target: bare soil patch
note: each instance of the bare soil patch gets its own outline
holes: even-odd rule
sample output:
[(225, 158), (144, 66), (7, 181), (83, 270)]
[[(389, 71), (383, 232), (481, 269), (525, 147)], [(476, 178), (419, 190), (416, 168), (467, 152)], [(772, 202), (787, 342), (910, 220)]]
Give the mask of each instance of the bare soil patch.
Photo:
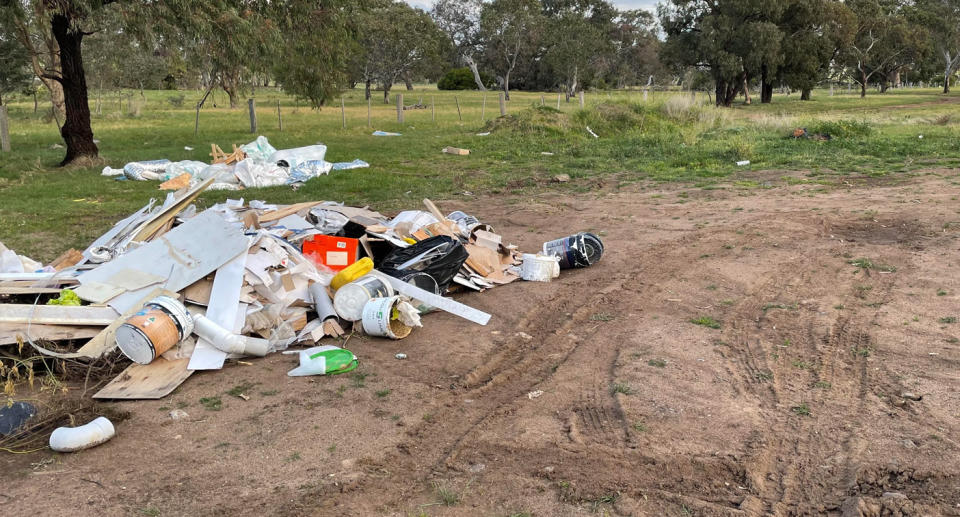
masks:
[[(108, 444), (73, 455), (0, 455), (3, 506), (21, 514), (160, 515), (576, 515), (595, 511), (615, 515), (960, 515), (960, 352), (958, 323), (960, 291), (956, 187), (932, 173), (897, 184), (796, 185), (765, 189), (726, 188), (682, 197), (685, 188), (634, 185), (615, 193), (438, 202), (443, 209), (470, 212), (528, 251), (545, 241), (585, 229), (601, 233), (607, 249), (602, 261), (589, 269), (566, 272), (551, 284), (517, 282), (486, 293), (459, 295), (458, 299), (495, 315), (489, 326), (477, 327), (444, 313), (424, 317), (425, 326), (400, 342), (356, 337), (347, 345), (362, 361), (355, 375), (289, 379), (295, 356), (275, 355), (246, 364), (231, 362), (220, 372), (199, 372), (167, 399), (111, 404), (131, 413)], [(861, 257), (888, 268), (854, 266)], [(174, 408), (188, 412), (188, 419), (171, 420)], [(219, 411), (199, 400), (220, 397)], [(239, 385), (250, 401), (228, 394)]]

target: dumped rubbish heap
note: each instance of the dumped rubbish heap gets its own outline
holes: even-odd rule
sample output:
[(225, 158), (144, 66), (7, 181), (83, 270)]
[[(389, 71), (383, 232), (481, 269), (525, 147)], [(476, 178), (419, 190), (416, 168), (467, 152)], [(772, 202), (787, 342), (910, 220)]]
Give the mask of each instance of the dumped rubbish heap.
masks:
[[(211, 177), (168, 194), (161, 204), (153, 201), (120, 222), (81, 251), (71, 249), (46, 266), (0, 246), (0, 345), (29, 346), (45, 356), (70, 359), (97, 359), (118, 349), (134, 363), (92, 397), (100, 399), (157, 399), (170, 394), (195, 371), (221, 369), (227, 359), (270, 354), (297, 347), (298, 365), (291, 364), (290, 376), (337, 374), (356, 368), (359, 359), (348, 350), (322, 342), (342, 343), (351, 332), (399, 340), (411, 335), (430, 311), (447, 311), (474, 324), (485, 325), (492, 316), (443, 295), (459, 290), (482, 291), (519, 280), (550, 282), (562, 269), (588, 267), (601, 259), (604, 247), (597, 235), (582, 233), (545, 243), (539, 253), (522, 253), (476, 217), (459, 211), (444, 215), (426, 198), (423, 210), (405, 210), (391, 218), (373, 210), (323, 200), (283, 206), (259, 201), (230, 200), (199, 212), (193, 201), (218, 179)], [(69, 435), (63, 450), (78, 450), (83, 443), (100, 444), (114, 433), (102, 422)], [(65, 350), (63, 342), (82, 346)], [(37, 301), (25, 304), (24, 296)]]
[(211, 164), (190, 160), (172, 162), (167, 159), (150, 160), (127, 163), (122, 169), (104, 167), (102, 176), (113, 176), (123, 180), (151, 181), (161, 181), (160, 190), (175, 190), (189, 186), (195, 186), (209, 179), (214, 180), (207, 188), (211, 190), (238, 190), (249, 188), (288, 185), (296, 186), (318, 176), (328, 174), (333, 170), (344, 170), (369, 167), (368, 163), (359, 159), (348, 162), (331, 163), (325, 160), (327, 146), (320, 144), (290, 149), (276, 150), (263, 135), (255, 140), (239, 147), (234, 144), (232, 152), (226, 153), (217, 145), (211, 144)]

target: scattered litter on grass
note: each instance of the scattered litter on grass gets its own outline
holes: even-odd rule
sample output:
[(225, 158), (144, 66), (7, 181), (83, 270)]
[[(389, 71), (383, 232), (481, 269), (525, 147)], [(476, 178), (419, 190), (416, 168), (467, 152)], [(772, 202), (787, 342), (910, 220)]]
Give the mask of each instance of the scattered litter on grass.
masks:
[(128, 163), (122, 169), (104, 168), (101, 174), (119, 179), (142, 181), (161, 181), (160, 190), (176, 190), (197, 185), (211, 178), (215, 179), (209, 190), (233, 190), (284, 185), (296, 186), (318, 176), (329, 174), (331, 170), (346, 170), (369, 167), (368, 163), (359, 159), (348, 162), (331, 163), (324, 160), (327, 147), (321, 144), (282, 150), (275, 149), (263, 135), (253, 141), (241, 146), (233, 145), (231, 153), (225, 152), (216, 144), (211, 145), (211, 164), (187, 159), (175, 162), (165, 159), (132, 162)]
[(586, 126), (586, 129), (589, 134), (594, 138), (599, 138), (599, 136), (588, 126)]
[(377, 130), (372, 133), (372, 136), (401, 136), (401, 133), (390, 132), (380, 131), (382, 130)]
[(736, 164), (738, 166), (745, 166), (750, 165), (751, 162), (748, 160), (740, 160), (742, 161), (737, 161)]

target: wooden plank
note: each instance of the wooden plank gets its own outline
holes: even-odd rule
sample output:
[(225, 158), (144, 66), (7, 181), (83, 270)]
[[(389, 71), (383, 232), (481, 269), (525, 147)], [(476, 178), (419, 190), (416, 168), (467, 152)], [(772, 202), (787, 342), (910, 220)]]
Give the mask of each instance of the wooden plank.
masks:
[(137, 231), (134, 241), (144, 241), (152, 236), (197, 198), (207, 187), (215, 181), (216, 177), (212, 177), (202, 182), (192, 189), (188, 191), (177, 201), (167, 208), (162, 210), (140, 226)]
[(0, 323), (24, 323), (74, 325), (99, 325), (104, 326), (109, 325), (119, 317), (119, 313), (110, 307), (42, 305), (18, 304), (0, 304)]
[(6, 287), (0, 286), (0, 295), (11, 295), (34, 294), (54, 294), (58, 293), (62, 290), (58, 288), (25, 287)]
[(194, 372), (187, 369), (189, 359), (185, 358), (173, 361), (169, 361), (163, 357), (159, 357), (148, 365), (132, 364), (92, 397), (96, 399), (124, 399), (128, 400), (143, 399), (159, 399), (169, 394), (185, 381)]
[(0, 273), (0, 282), (17, 281), (23, 281), (40, 283), (44, 283), (48, 285), (72, 285), (78, 283), (77, 277), (64, 275), (54, 277), (59, 273)]
[(58, 271), (59, 271), (68, 267), (72, 267), (82, 261), (84, 257), (81, 252), (73, 248), (70, 249), (62, 254), (49, 265)]
[(278, 220), (298, 212), (301, 210), (311, 208), (321, 203), (323, 201), (314, 201), (312, 202), (307, 202), (290, 205), (280, 209), (261, 215), (259, 219), (260, 223), (267, 223), (273, 221)]
[[(72, 339), (87, 339), (95, 336), (100, 333), (103, 327), (97, 326), (82, 326), (50, 325), (30, 324), (29, 335), (34, 339), (43, 339), (51, 341), (56, 341)], [(17, 344), (17, 335), (21, 336), (26, 342), (26, 335), (27, 325), (18, 323), (0, 323), (0, 345)]]

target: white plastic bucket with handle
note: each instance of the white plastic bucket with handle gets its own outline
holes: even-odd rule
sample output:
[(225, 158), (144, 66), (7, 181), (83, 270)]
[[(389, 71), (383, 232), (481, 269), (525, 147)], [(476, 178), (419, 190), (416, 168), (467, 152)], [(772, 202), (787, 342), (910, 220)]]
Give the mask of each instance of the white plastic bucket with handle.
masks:
[(394, 320), (393, 315), (395, 308), (401, 301), (398, 295), (385, 298), (375, 298), (367, 302), (363, 309), (362, 316), (362, 323), (364, 331), (367, 335), (386, 337), (393, 339), (403, 339), (411, 333), (412, 327), (405, 324), (398, 318)]

